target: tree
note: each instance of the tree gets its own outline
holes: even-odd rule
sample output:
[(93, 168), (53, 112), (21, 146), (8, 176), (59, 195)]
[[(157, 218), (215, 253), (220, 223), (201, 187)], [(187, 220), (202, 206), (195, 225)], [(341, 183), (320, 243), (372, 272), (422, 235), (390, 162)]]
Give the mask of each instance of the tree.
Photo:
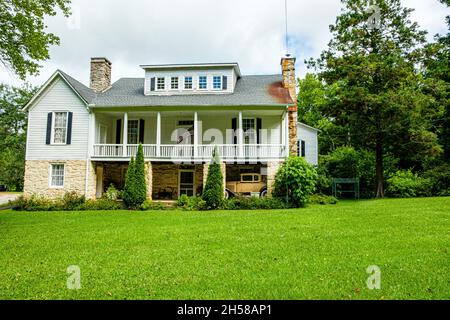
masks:
[(284, 199), (292, 205), (296, 207), (304, 207), (309, 199), (309, 196), (313, 194), (316, 189), (316, 185), (318, 177), (315, 169), (302, 157), (291, 156), (281, 166), (276, 174), (274, 186), (274, 194), (276, 197)]
[(25, 79), (27, 74), (34, 75), (38, 74), (40, 66), (37, 62), (49, 59), (49, 45), (59, 45), (59, 38), (52, 33), (47, 33), (44, 21), (46, 16), (53, 16), (57, 14), (57, 9), (60, 9), (65, 16), (69, 16), (70, 12), (69, 5), (71, 0), (32, 0), (22, 1), (0, 0), (0, 62), (6, 67), (10, 69), (18, 75), (21, 79)]
[(137, 203), (142, 204), (147, 198), (147, 188), (146, 177), (144, 157), (143, 148), (141, 144), (139, 144), (136, 156), (135, 167), (135, 185), (136, 199)]
[(123, 200), (125, 204), (128, 208), (136, 208), (135, 186), (135, 181), (136, 181), (135, 177), (136, 175), (135, 166), (135, 162), (133, 157), (131, 157), (128, 167), (126, 175), (125, 183), (123, 193)]
[(27, 84), (21, 87), (16, 87), (0, 84), (0, 184), (6, 184), (9, 190), (16, 191), (21, 191), (23, 188), (25, 161), (26, 134), (27, 126), (27, 114), (21, 111), (22, 107), (31, 99), (37, 89)]
[[(309, 65), (319, 71), (319, 78), (335, 88), (333, 103), (327, 105), (325, 112), (327, 116), (336, 119), (336, 124), (340, 125), (348, 131), (349, 144), (372, 149), (376, 156), (376, 197), (384, 197), (383, 159), (386, 153), (393, 153), (401, 159), (409, 159), (415, 154), (423, 154), (436, 151), (437, 138), (430, 129), (432, 125), (426, 120), (432, 109), (432, 98), (422, 91), (423, 80), (416, 68), (422, 57), (419, 49), (424, 45), (426, 32), (419, 30), (418, 24), (409, 20), (411, 9), (403, 8), (400, 0), (378, 0), (372, 1), (376, 6), (371, 9), (367, 0), (343, 0), (343, 12), (337, 19), (335, 25), (329, 26), (333, 36), (327, 48), (316, 61), (310, 60)], [(375, 18), (375, 24), (370, 23), (370, 17)]]
[(211, 210), (218, 209), (222, 205), (224, 198), (224, 190), (223, 177), (221, 168), (220, 159), (218, 152), (217, 147), (216, 147), (213, 152), (212, 160), (209, 166), (208, 171), (206, 183), (203, 191), (202, 198), (206, 203), (207, 208)]

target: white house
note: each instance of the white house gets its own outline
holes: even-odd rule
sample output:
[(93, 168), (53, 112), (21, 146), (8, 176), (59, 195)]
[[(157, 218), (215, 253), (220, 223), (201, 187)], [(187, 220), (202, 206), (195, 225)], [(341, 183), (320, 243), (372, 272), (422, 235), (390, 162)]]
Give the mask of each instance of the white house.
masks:
[(62, 71), (57, 70), (23, 109), (29, 113), (24, 191), (26, 195), (37, 194), (53, 197), (72, 191), (83, 194), (88, 198), (100, 197), (110, 183), (122, 189), (129, 159), (135, 155), (139, 144), (143, 145), (147, 171), (148, 196), (155, 199), (175, 199), (182, 194), (193, 195), (201, 193), (214, 148), (218, 149), (222, 162), (222, 168), (226, 181), (235, 181), (244, 173), (261, 173), (270, 194), (277, 168), (290, 153), (297, 154), (299, 145), (301, 154), (313, 164), (317, 164), (317, 130), (297, 123), (295, 58), (288, 56), (281, 59), (281, 75), (242, 76), (238, 63), (143, 65), (143, 78), (122, 78), (111, 84), (111, 62), (105, 58), (91, 58), (90, 87), (86, 86)]

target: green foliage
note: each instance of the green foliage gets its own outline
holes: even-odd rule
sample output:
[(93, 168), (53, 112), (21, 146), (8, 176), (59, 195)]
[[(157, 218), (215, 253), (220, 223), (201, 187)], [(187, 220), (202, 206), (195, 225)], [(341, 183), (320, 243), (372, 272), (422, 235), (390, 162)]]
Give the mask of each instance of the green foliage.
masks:
[(18, 75), (23, 80), (28, 74), (33, 75), (38, 75), (40, 66), (38, 62), (49, 59), (49, 46), (54, 45), (59, 45), (59, 38), (52, 33), (46, 33), (46, 28), (45, 19), (49, 16), (55, 16), (57, 13), (57, 8), (61, 10), (64, 16), (68, 17), (70, 13), (69, 5), (71, 0), (38, 0), (14, 1), (0, 0), (0, 32), (1, 36), (0, 47), (0, 62)]
[(143, 203), (147, 198), (147, 187), (145, 167), (143, 148), (141, 144), (139, 144), (136, 157), (135, 164), (135, 184), (136, 200), (139, 205)]
[(121, 198), (122, 194), (120, 190), (116, 189), (116, 187), (111, 183), (102, 197), (106, 199), (115, 201)]
[(158, 210), (167, 210), (168, 208), (162, 204), (160, 203), (154, 203), (150, 200), (148, 199), (144, 201), (139, 208), (139, 209), (143, 211)]
[(281, 166), (276, 175), (274, 189), (274, 195), (281, 199), (286, 199), (292, 206), (299, 207), (304, 207), (308, 200), (309, 196), (313, 194), (315, 190), (318, 177), (316, 170), (302, 157), (289, 157)]
[(123, 200), (125, 204), (128, 208), (137, 208), (139, 204), (137, 202), (135, 192), (135, 180), (136, 182), (135, 175), (135, 162), (133, 157), (131, 157), (127, 170), (124, 188), (123, 193)]
[(124, 208), (122, 203), (116, 201), (103, 198), (95, 200), (87, 200), (84, 204), (80, 206), (78, 210), (88, 210), (92, 211), (101, 210), (105, 211), (114, 210), (120, 210)]
[(330, 196), (322, 194), (315, 194), (311, 196), (310, 197), (308, 203), (313, 204), (325, 205), (329, 205), (331, 204), (333, 205), (338, 203), (338, 199), (333, 196)]
[(439, 162), (426, 169), (421, 175), (421, 177), (430, 181), (432, 195), (437, 196), (450, 196), (450, 165), (445, 162)]
[(291, 207), (281, 199), (266, 197), (261, 198), (257, 197), (236, 197), (234, 198), (226, 199), (223, 204), (222, 209), (227, 210), (254, 210), (287, 209)]
[(189, 197), (186, 195), (181, 195), (178, 199), (176, 205), (177, 207), (187, 211), (202, 211), (207, 209), (206, 201), (205, 201), (200, 197)]
[(392, 197), (403, 198), (408, 198), (424, 196), (431, 196), (431, 187), (430, 180), (419, 177), (418, 174), (413, 173), (411, 170), (406, 170), (404, 171), (399, 171), (394, 174), (387, 180), (388, 186), (387, 190), (387, 194)]
[(36, 92), (36, 88), (26, 85), (22, 87), (14, 87), (0, 84), (0, 184), (7, 186), (9, 191), (23, 191), (25, 160), (26, 132), (27, 128), (26, 113), (21, 111), (22, 107), (31, 99), (32, 95)]
[(206, 206), (208, 210), (212, 210), (220, 208), (223, 202), (224, 198), (224, 191), (223, 176), (222, 174), (220, 160), (218, 152), (217, 147), (213, 150), (213, 158), (209, 166), (208, 171), (207, 180), (203, 190), (202, 199), (206, 202)]
[(74, 192), (69, 192), (65, 193), (62, 199), (61, 208), (63, 210), (77, 210), (84, 204), (86, 200), (84, 195), (79, 195), (78, 193)]

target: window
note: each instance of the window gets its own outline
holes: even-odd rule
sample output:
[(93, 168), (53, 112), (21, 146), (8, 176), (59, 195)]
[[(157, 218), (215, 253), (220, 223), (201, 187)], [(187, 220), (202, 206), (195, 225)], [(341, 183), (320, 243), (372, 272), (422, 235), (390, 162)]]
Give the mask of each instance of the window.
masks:
[(194, 126), (194, 121), (192, 120), (179, 120), (177, 124), (180, 127), (190, 127)]
[(184, 89), (190, 90), (193, 89), (193, 78), (190, 76), (188, 76), (184, 78)]
[(256, 143), (256, 122), (254, 118), (244, 118), (243, 121), (243, 125), (244, 143), (247, 144), (252, 144)]
[(128, 144), (138, 144), (139, 134), (139, 120), (129, 120), (128, 123)]
[(241, 182), (249, 182), (256, 183), (261, 181), (260, 175), (256, 174), (241, 174)]
[(179, 78), (177, 77), (171, 77), (171, 89), (173, 90), (177, 90), (179, 87)]
[(157, 80), (157, 90), (165, 90), (165, 78), (163, 77), (158, 77)]
[(297, 153), (299, 157), (305, 157), (306, 155), (306, 142), (303, 140), (299, 140), (297, 143)]
[(199, 76), (199, 88), (200, 90), (204, 90), (207, 89), (207, 77), (205, 76)]
[(65, 144), (67, 139), (67, 117), (68, 113), (66, 112), (56, 112), (54, 113), (53, 134), (53, 143), (56, 144)]
[(179, 172), (179, 195), (195, 196), (194, 195), (194, 171), (184, 170)]
[(50, 179), (50, 187), (60, 188), (64, 186), (64, 164), (52, 164), (50, 170), (51, 170)]
[(213, 89), (217, 90), (222, 89), (222, 77), (220, 76), (214, 76), (213, 79)]

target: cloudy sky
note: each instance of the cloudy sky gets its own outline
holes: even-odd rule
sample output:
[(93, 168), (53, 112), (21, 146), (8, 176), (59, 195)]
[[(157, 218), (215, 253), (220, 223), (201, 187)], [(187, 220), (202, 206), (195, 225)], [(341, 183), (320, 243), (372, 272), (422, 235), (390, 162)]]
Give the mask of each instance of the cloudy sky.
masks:
[[(95, 56), (105, 56), (113, 62), (113, 82), (121, 77), (143, 77), (143, 70), (139, 69), (140, 64), (209, 62), (239, 62), (243, 74), (268, 74), (279, 73), (279, 61), (284, 52), (284, 0), (104, 0), (72, 0), (73, 15), (69, 19), (59, 16), (48, 19), (49, 31), (56, 33), (61, 39), (61, 46), (51, 48), (51, 59), (44, 63), (40, 75), (27, 80), (33, 84), (40, 85), (58, 68), (63, 70), (87, 85), (89, 78), (89, 58)], [(317, 56), (325, 48), (330, 36), (328, 27), (339, 13), (340, 7), (340, 0), (288, 0), (288, 11), (290, 50), (298, 59), (297, 72), (300, 77), (305, 74), (304, 59)], [(428, 30), (430, 41), (435, 33), (446, 33), (445, 16), (450, 12), (436, 0), (402, 0), (406, 6), (416, 9), (413, 15), (413, 20), (418, 21), (423, 29)], [(7, 70), (0, 68), (0, 81), (16, 85), (21, 84), (19, 80)]]

